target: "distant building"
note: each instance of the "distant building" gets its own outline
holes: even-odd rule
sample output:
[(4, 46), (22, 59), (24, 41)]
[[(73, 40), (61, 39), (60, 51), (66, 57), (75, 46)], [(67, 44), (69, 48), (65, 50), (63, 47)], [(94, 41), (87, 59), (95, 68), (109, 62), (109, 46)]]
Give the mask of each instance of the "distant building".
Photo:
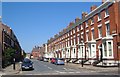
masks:
[(30, 58), (31, 54), (32, 53), (26, 53), (26, 58)]
[(32, 50), (31, 56), (33, 57), (31, 58), (37, 59), (41, 56), (40, 53), (40, 47), (36, 47), (36, 45)]
[(2, 23), (2, 21), (0, 21), (0, 67), (1, 69), (4, 65), (5, 64), (5, 60), (6, 60), (4, 56), (5, 50), (5, 49), (9, 48), (13, 48), (15, 51), (14, 55), (16, 56), (14, 56), (17, 62), (18, 61), (21, 59), (21, 47), (19, 43), (17, 38), (11, 28), (5, 24)]
[(39, 47), (40, 46), (35, 46), (32, 51), (31, 55), (32, 57), (30, 58), (35, 58), (36, 59), (42, 57), (46, 57), (45, 54), (47, 51), (46, 50), (47, 48), (45, 44), (43, 44), (43, 45)]

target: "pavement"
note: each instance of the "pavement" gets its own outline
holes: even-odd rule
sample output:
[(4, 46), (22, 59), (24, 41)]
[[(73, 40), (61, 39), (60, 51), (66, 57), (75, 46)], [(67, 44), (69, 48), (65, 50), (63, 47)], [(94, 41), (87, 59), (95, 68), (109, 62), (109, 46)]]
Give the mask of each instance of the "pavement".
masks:
[(13, 68), (13, 64), (3, 69), (2, 74), (6, 75), (10, 75), (17, 74), (19, 73), (21, 69), (20, 68), (20, 63), (16, 63), (15, 66), (15, 71)]
[(84, 69), (85, 69), (98, 72), (107, 72), (111, 73), (118, 74), (118, 71), (120, 68), (116, 67), (98, 67), (91, 65), (83, 65), (83, 68), (81, 64), (67, 63), (66, 62), (66, 66), (73, 68)]

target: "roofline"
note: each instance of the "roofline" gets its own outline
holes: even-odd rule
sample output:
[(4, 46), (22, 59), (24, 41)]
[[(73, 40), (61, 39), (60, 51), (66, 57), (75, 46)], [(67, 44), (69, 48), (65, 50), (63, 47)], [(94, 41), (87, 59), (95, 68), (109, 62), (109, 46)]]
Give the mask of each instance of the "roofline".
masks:
[(115, 0), (110, 1), (112, 2), (107, 1), (102, 4), (92, 11), (84, 18), (82, 19), (78, 22), (74, 23), (74, 25), (71, 25), (68, 29), (67, 27), (66, 31), (63, 32), (55, 38), (51, 39), (53, 40), (47, 43), (50, 43), (56, 39), (60, 37), (64, 34), (68, 32), (77, 26), (80, 25), (87, 20), (94, 16), (94, 15), (107, 8), (114, 3), (115, 3)]

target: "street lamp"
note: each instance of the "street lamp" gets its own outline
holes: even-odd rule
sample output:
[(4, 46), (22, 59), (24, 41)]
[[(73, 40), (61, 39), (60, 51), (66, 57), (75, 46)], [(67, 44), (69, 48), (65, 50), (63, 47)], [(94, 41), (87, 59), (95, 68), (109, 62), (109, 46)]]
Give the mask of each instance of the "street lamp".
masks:
[[(84, 65), (83, 60), (83, 48), (84, 44), (83, 46), (83, 41), (81, 41), (82, 46), (81, 44), (82, 48), (82, 61), (81, 64), (83, 68), (83, 63)], [(80, 39), (82, 40), (84, 39)]]
[(82, 46), (82, 63), (81, 64), (83, 68), (83, 44)]

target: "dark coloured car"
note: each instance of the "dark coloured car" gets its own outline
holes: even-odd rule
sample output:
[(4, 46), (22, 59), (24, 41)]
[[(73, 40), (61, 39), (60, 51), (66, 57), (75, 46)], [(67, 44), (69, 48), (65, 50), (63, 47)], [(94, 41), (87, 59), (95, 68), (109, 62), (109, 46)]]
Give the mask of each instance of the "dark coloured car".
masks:
[(22, 63), (22, 67), (21, 65), (22, 70), (33, 70), (33, 63), (30, 59), (26, 58), (25, 58)]
[(58, 65), (64, 65), (65, 64), (64, 59), (60, 58), (56, 58), (55, 64)]

